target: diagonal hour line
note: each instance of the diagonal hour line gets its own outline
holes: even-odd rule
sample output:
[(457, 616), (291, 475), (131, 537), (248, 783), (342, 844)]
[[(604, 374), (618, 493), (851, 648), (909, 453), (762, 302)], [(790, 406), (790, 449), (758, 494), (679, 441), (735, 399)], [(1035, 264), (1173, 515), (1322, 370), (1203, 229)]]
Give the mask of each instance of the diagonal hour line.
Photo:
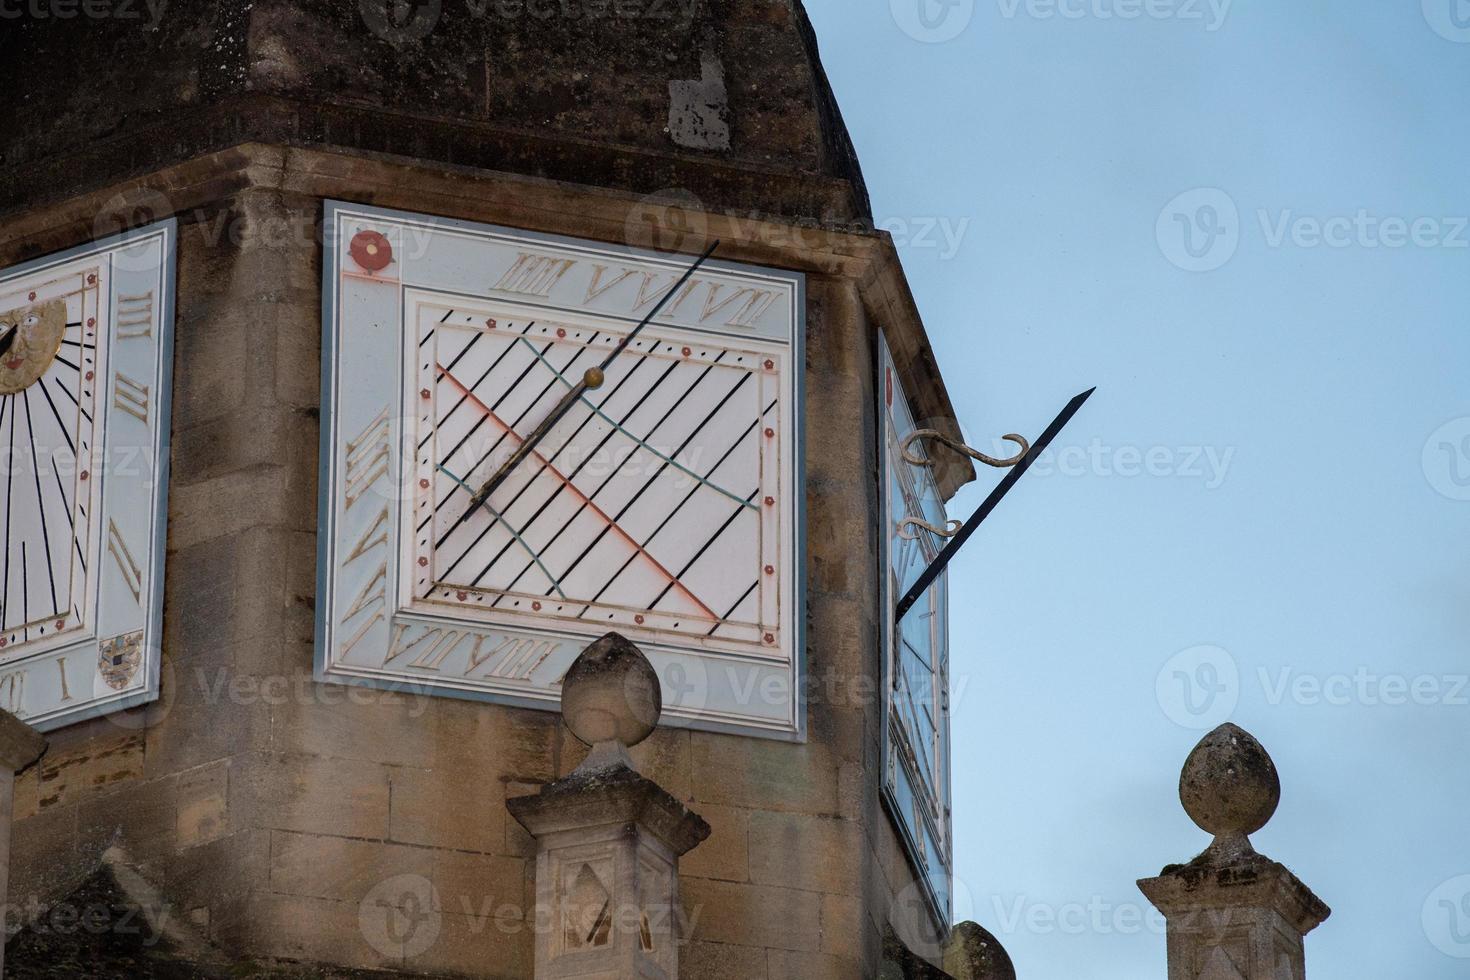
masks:
[[(667, 368), (644, 389), (635, 402), (623, 415), (624, 423), (633, 416), (662, 386), (678, 367), (677, 362), (670, 362)], [(605, 396), (602, 403), (607, 405), (630, 382), (644, 365), (651, 362), (645, 357), (639, 359)], [(524, 534), (552, 505), (566, 488), (564, 484), (558, 486), (523, 524), (521, 529)], [(610, 430), (568, 475), (568, 480), (575, 480), (585, 467), (590, 465), (612, 435)], [(587, 415), (548, 458), (557, 459), (561, 453), (568, 449), (591, 421), (593, 416)], [(509, 541), (475, 578), (476, 583), (495, 566), (509, 549)], [(503, 508), (507, 513), (531, 487), (534, 481), (527, 481)], [(546, 545), (548, 549), (556, 542), (569, 525), (569, 521), (556, 531)], [(511, 590), (519, 580), (532, 566), (527, 563), (506, 588)], [(466, 555), (490, 529), (488, 524), (466, 551)], [(594, 498), (601, 488), (591, 494)], [(580, 508), (573, 518), (580, 514)]]
[[(737, 450), (777, 404), (774, 400), (736, 439), (707, 472), (707, 477), (717, 471), (733, 453)], [(644, 538), (643, 545), (647, 548), (671, 522), (682, 509), (697, 493), (701, 486), (695, 485), (678, 504), (674, 506), (653, 531)], [(594, 604), (614, 584), (631, 563), (631, 556), (612, 576), (592, 598)], [(579, 614), (579, 618), (591, 610), (589, 605)], [(711, 485), (705, 481), (700, 481), (700, 485)], [(728, 619), (728, 614), (720, 619)]]
[[(724, 407), (729, 401), (750, 379), (754, 375), (744, 374), (738, 382), (733, 386), (675, 450), (675, 454), (683, 451), (704, 428)], [(616, 521), (621, 519), (659, 478), (663, 471), (662, 465), (632, 497), (627, 500), (612, 519), (609, 526), (617, 526)], [(608, 530), (604, 529), (569, 567), (566, 574), (576, 567), (599, 545)], [(596, 495), (612, 478), (611, 474), (592, 496)]]
[[(715, 360), (705, 366), (696, 378), (679, 396), (673, 404), (649, 430), (648, 437), (652, 436), (675, 412), (694, 391), (703, 383), (726, 353), (722, 351)], [(625, 422), (632, 416), (663, 382), (667, 378), (675, 371), (680, 362), (671, 362), (669, 367), (665, 371), (643, 395), (637, 404), (624, 415)], [(572, 477), (576, 476), (591, 460), (613, 436), (613, 431), (608, 431), (573, 473)], [(580, 514), (585, 505), (585, 503), (553, 536), (547, 547), (560, 538), (561, 534), (567, 530)], [(542, 514), (563, 488), (559, 487), (526, 524), (526, 528)], [(588, 495), (588, 499), (595, 499), (612, 480), (616, 473), (615, 471), (607, 476), (598, 487)], [(574, 564), (578, 563), (594, 548), (600, 543), (607, 530), (600, 533), (587, 550), (582, 553)], [(511, 587), (531, 567), (527, 565), (516, 577), (511, 583)], [(645, 357), (639, 361), (635, 367), (648, 363), (649, 359)], [(588, 416), (581, 425), (584, 425), (591, 420), (592, 416)], [(685, 447), (681, 446), (676, 452), (681, 451)], [(569, 439), (565, 445), (570, 445)], [(695, 431), (702, 427), (702, 423)], [(577, 429), (580, 433), (581, 426)], [(621, 513), (617, 516), (621, 518)]]
[[(551, 391), (555, 384), (554, 379), (543, 387), (514, 421), (512, 427), (519, 424), (532, 410), (538, 406), (547, 393)], [(510, 385), (492, 407), (496, 408), (520, 386), (530, 374), (537, 361), (533, 360), (527, 366), (520, 376)], [(505, 437), (504, 433), (468, 471), (471, 474), (487, 462), (494, 454)], [(545, 362), (544, 354), (557, 344), (553, 339), (539, 353), (528, 341), (526, 345), (537, 359)], [(570, 368), (574, 364), (585, 354), (592, 349), (589, 345), (578, 349), (567, 363), (566, 368)], [(601, 330), (591, 335), (589, 344), (601, 335)], [(478, 388), (480, 381), (472, 388)]]
[[(515, 381), (506, 387), (491, 408), (496, 409), (519, 388), (523, 381), (528, 377), (535, 361), (527, 365)], [(554, 382), (547, 384), (527, 405), (512, 423), (512, 428), (520, 423), (540, 402), (545, 395), (553, 387)], [(505, 433), (501, 433), (479, 460), (467, 468), (467, 475), (471, 474), (493, 456), (505, 438)], [(506, 349), (469, 389), (474, 392), (490, 375), (504, 358), (513, 350), (518, 349), (513, 342)], [(451, 459), (486, 421), (486, 417), (482, 416), (469, 431), (449, 453), (443, 455), (444, 459)], [(467, 512), (439, 538), (436, 547), (441, 546), (455, 530), (469, 518), (471, 512)], [(432, 514), (420, 525), (420, 529), (444, 507), (453, 496), (452, 489), (444, 500), (435, 506)], [(435, 384), (441, 383), (448, 372), (453, 370), (454, 364), (452, 361), (448, 368), (438, 365), (440, 372)], [(585, 349), (577, 352), (568, 363), (568, 367), (585, 353)], [(541, 353), (548, 351), (555, 345), (556, 341), (550, 341)], [(455, 407), (463, 404), (466, 399), (463, 395)], [(601, 332), (592, 334), (594, 341)], [(533, 320), (526, 330), (535, 324)], [(534, 353), (534, 345), (529, 345)]]
[[(485, 420), (482, 415), (451, 450), (441, 454), (441, 458), (449, 461), (473, 437)], [(468, 387), (470, 391), (477, 390), (516, 346), (512, 343), (500, 354), (477, 380)], [(495, 402), (494, 407), (498, 408), (530, 372), (533, 364), (528, 363), (519, 376), (506, 389)], [(466, 397), (462, 395), (452, 408), (437, 421), (435, 430), (450, 418), (458, 408), (466, 402)], [(440, 372), (435, 381), (436, 386), (443, 378), (444, 374), (453, 369), (458, 360), (457, 358), (446, 368), (436, 361), (436, 367)], [(476, 463), (469, 467), (468, 472), (472, 473), (481, 463)], [(525, 329), (529, 330), (534, 324), (533, 320)], [(547, 350), (552, 346), (553, 342), (547, 344)], [(434, 508), (436, 513), (442, 503)]]
[[(601, 411), (602, 410), (583, 395), (578, 399), (597, 416), (634, 442), (640, 447), (657, 458), (700, 483), (742, 505), (758, 511), (758, 506), (742, 499), (733, 493), (699, 475), (676, 460), (662, 453), (650, 444), (637, 436)], [(564, 384), (571, 388), (576, 386), (542, 356), (524, 338), (520, 338), (532, 351), (539, 360)]]
[[(566, 487), (559, 485), (541, 504), (532, 516), (520, 529), (524, 534), (536, 520), (557, 498)], [(634, 375), (646, 361), (641, 359), (633, 367), (611, 390), (604, 401), (610, 401)], [(456, 561), (450, 565), (450, 571), (472, 551), (493, 527), (493, 523), (487, 525), (475, 538)], [(591, 419), (589, 415), (549, 457), (554, 459), (569, 446)], [(508, 513), (531, 487), (534, 481), (527, 481), (501, 509)], [(509, 550), (511, 542), (507, 542), (475, 580), (476, 584), (498, 561)], [(667, 373), (655, 380), (652, 386), (647, 390), (628, 414), (637, 409), (662, 382)], [(591, 459), (590, 455), (568, 475), (570, 479), (575, 479), (582, 469)], [(457, 522), (440, 540), (441, 544), (460, 526), (461, 522)], [(548, 548), (554, 543), (560, 532), (547, 543)], [(532, 566), (528, 564), (522, 570), (521, 575), (529, 570)], [(519, 574), (512, 584), (519, 579)]]
[[(646, 387), (636, 401), (623, 415), (624, 422), (633, 417), (676, 370), (678, 363), (671, 362), (665, 370)], [(573, 480), (589, 465), (593, 462), (614, 434), (610, 429), (591, 449), (568, 475), (568, 480)], [(529, 529), (551, 507), (565, 488), (562, 484), (545, 499), (523, 526), (523, 531)], [(574, 441), (595, 416), (587, 415), (549, 458), (556, 459), (563, 452), (572, 446)], [(645, 357), (637, 361), (629, 371), (602, 401), (607, 405), (637, 371), (651, 361)], [(581, 512), (581, 508), (554, 533), (547, 544), (548, 548), (557, 541)], [(532, 483), (527, 482), (507, 506), (507, 510), (531, 487)], [(480, 574), (481, 578), (503, 556), (504, 548)], [(530, 567), (526, 566), (511, 582), (511, 588)], [(588, 496), (594, 498), (599, 494), (606, 481)]]
[[(656, 559), (644, 549), (604, 511), (573, 485), (568, 478), (549, 462), (533, 451), (531, 455), (541, 467), (541, 471), (550, 473), (577, 496), (583, 500), (583, 506), (591, 508), (598, 517), (606, 523), (606, 530), (613, 530), (629, 545), (642, 554), (647, 561), (661, 574), (670, 580), (671, 584), (714, 619), (715, 614), (703, 602), (681, 583)], [(525, 441), (476, 396), (462, 385), (454, 376), (445, 371), (444, 376), (460, 389), (497, 425), (503, 429), (518, 442)]]
[[(539, 556), (516, 531), (509, 521), (497, 513), (494, 518), (505, 526), (516, 542), (522, 546), (545, 575), (559, 595), (564, 599), (568, 598), (561, 589), (558, 581), (551, 573), (542, 562)], [(473, 495), (476, 489), (470, 486), (442, 465), (438, 465), (437, 469), (452, 480), (456, 484), (467, 492)]]

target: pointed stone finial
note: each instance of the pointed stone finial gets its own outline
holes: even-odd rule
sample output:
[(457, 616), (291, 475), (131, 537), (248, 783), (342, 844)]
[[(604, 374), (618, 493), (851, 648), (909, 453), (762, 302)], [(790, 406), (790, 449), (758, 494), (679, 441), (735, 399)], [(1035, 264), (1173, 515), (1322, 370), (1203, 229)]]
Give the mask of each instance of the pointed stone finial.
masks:
[(1245, 730), (1227, 722), (1202, 739), (1185, 761), (1179, 784), (1180, 801), (1193, 821), (1216, 839), (1189, 864), (1167, 866), (1159, 876), (1137, 882), (1146, 896), (1167, 918), (1168, 980), (1303, 980), (1306, 971), (1303, 938), (1330, 915), (1330, 909), (1286, 867), (1257, 853), (1248, 839), (1274, 816), (1282, 794), (1277, 768), (1263, 746)]
[(661, 684), (655, 670), (639, 648), (620, 634), (612, 631), (586, 648), (568, 670), (562, 685), (562, 713), (569, 730), (580, 740), (593, 748), (577, 771), (584, 772), (620, 766), (633, 769), (627, 749), (645, 740), (656, 728), (662, 712)]
[(975, 922), (966, 921), (955, 925), (944, 955), (944, 970), (955, 980), (1016, 980), (1016, 973), (1010, 957), (997, 939), (987, 930)]
[(1179, 793), (1184, 809), (1198, 826), (1215, 837), (1209, 852), (1217, 863), (1225, 863), (1255, 853), (1248, 838), (1266, 825), (1275, 813), (1280, 801), (1281, 786), (1274, 762), (1263, 746), (1250, 734), (1234, 724), (1224, 723), (1202, 739), (1188, 757), (1181, 772)]
[(567, 672), (562, 685), (562, 712), (570, 732), (593, 748), (584, 762), (568, 776), (543, 786), (538, 794), (507, 799), (507, 810), (537, 841), (536, 877), (537, 921), (534, 975), (537, 980), (643, 977), (677, 980), (682, 937), (678, 874), (679, 858), (710, 836), (710, 825), (664, 789), (635, 770), (627, 749), (645, 740), (656, 728), (662, 709), (660, 681), (644, 654), (626, 638), (611, 632), (585, 649)]

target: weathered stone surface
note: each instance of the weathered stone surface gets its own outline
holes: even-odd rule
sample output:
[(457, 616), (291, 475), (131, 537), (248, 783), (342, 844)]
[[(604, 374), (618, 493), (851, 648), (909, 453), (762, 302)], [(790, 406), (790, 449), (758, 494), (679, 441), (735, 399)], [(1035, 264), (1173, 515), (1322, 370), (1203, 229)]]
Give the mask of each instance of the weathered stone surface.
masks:
[(1192, 751), (1181, 772), (1179, 793), (1185, 810), (1198, 826), (1217, 837), (1229, 835), (1250, 835), (1265, 826), (1275, 812), (1280, 800), (1281, 786), (1274, 763), (1267, 752), (1252, 735), (1231, 723), (1225, 723), (1207, 735)]
[[(187, 157), (250, 141), (348, 147), (646, 193), (684, 187), (714, 210), (759, 211), (823, 221), (867, 219), (869, 209), (860, 171), (816, 53), (815, 39), (799, 2), (792, 0), (721, 0), (692, 4), (629, 4), (588, 5), (572, 17), (536, 4), (424, 4), (405, 7), (353, 0), (227, 0), (214, 5), (169, 5), (153, 23), (140, 6), (138, 19), (22, 19), (10, 24), (0, 82), (22, 94), (2, 131), (7, 145), (0, 209), (55, 199), (59, 174), (72, 184), (82, 175), (94, 186)], [(65, 67), (77, 63), (92, 66), (81, 76)]]
[(36, 730), (7, 711), (0, 710), (0, 769), (7, 769), (13, 774), (28, 767), (38, 760), (47, 747), (46, 739)]
[(1237, 977), (1241, 980), (1275, 980), (1306, 975), (1303, 938), (1331, 914), (1331, 910), (1287, 868), (1255, 852), (1247, 836), (1267, 824), (1280, 800), (1280, 781), (1273, 762), (1257, 740), (1239, 727), (1227, 723), (1206, 736), (1190, 755), (1183, 768), (1179, 797), (1194, 822), (1216, 837), (1212, 845), (1188, 864), (1167, 866), (1159, 876), (1137, 882), (1144, 894), (1167, 918), (1168, 980), (1197, 980), (1201, 977)]
[(999, 941), (984, 928), (973, 922), (962, 922), (954, 927), (944, 958), (944, 969), (955, 980), (1016, 980), (1016, 973), (1011, 959)]
[(567, 671), (562, 688), (562, 716), (571, 733), (590, 747), (614, 741), (628, 748), (643, 742), (655, 729), (662, 711), (662, 693), (658, 676), (642, 652), (632, 643), (617, 633), (609, 633), (586, 648)]
[[(638, 237), (672, 188), (729, 258), (802, 271), (809, 276), (807, 391), (829, 438), (809, 469), (822, 509), (849, 523), (819, 523), (807, 561), (808, 660), (817, 684), (804, 745), (661, 730), (633, 753), (678, 803), (711, 810), (714, 838), (690, 855), (688, 882), (719, 894), (709, 919), (744, 976), (763, 977), (770, 948), (852, 959), (851, 977), (873, 975), (879, 939), (848, 931), (882, 920), (913, 879), (876, 800), (878, 732), (873, 337), (883, 327), (929, 418), (952, 415), (890, 239), (872, 230), (799, 9), (785, 0), (721, 0), (703, 11), (698, 29), (640, 45), (651, 25), (469, 24), (450, 0), (441, 34), (396, 48), (364, 28), (355, 1), (172, 6), (156, 32), (128, 22), (24, 21), (7, 27), (0, 78), (27, 80), (4, 122), (7, 165), (0, 177), (0, 267), (170, 213), (180, 220), (174, 448), (165, 622), (164, 699), (157, 705), (54, 734), (56, 770), (34, 767), (18, 785), (15, 882), (43, 899), (63, 896), (117, 839), (191, 921), (234, 956), (270, 955), (359, 966), (402, 967), (364, 941), (346, 884), (324, 898), (274, 865), (277, 834), (313, 839), (324, 855), (353, 837), (351, 868), (393, 868), (406, 847), (433, 855), (431, 880), (454, 894), (483, 871), (496, 898), (524, 887), (535, 842), (494, 801), (527, 793), (571, 770), (582, 753), (550, 713), (441, 700), (354, 700), (311, 681), (320, 354), (321, 200), (336, 198), (606, 241), (672, 247), (681, 241)], [(410, 965), (417, 970), (526, 977), (531, 935), (477, 931), (477, 916), (447, 907), (441, 942)], [(797, 872), (813, 892), (751, 882), (750, 822), (763, 814), (791, 815), (843, 833), (814, 831)], [(730, 148), (707, 126), (705, 147), (680, 146), (670, 125), (676, 91), (716, 106), (723, 76)], [(780, 820), (763, 819), (763, 840), (784, 839)], [(54, 54), (96, 70), (63, 73)], [(820, 867), (844, 865), (835, 883)]]

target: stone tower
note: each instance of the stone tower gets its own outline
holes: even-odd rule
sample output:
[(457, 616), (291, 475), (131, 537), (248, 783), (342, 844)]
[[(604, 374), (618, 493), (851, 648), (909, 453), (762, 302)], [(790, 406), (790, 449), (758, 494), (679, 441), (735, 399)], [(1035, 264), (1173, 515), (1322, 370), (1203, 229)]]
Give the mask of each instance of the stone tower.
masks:
[[(913, 475), (898, 463), (912, 429), (958, 430), (891, 240), (873, 229), (866, 189), (799, 0), (438, 1), (220, 0), (6, 22), (0, 72), (10, 97), (0, 178), (0, 276), (24, 314), (53, 269), (78, 267), (76, 349), (110, 359), (96, 382), (79, 367), (76, 394), (96, 398), (100, 463), (58, 491), (79, 516), (95, 491), (99, 516), (73, 543), (100, 578), (77, 577), (75, 609), (52, 636), (6, 618), (0, 705), (47, 731), (48, 754), (16, 780), (10, 901), (57, 901), (107, 863), (156, 890), (178, 928), (222, 956), (449, 975), (530, 978), (535, 947), (535, 847), (505, 804), (575, 770), (585, 751), (556, 713), (559, 677), (584, 643), (576, 618), (596, 609), (648, 652), (664, 686), (664, 725), (632, 751), (639, 769), (708, 821), (711, 836), (681, 863), (685, 977), (877, 977), (888, 936), (938, 966), (950, 910), (943, 588), (926, 598), (924, 636), (894, 635), (892, 602), (935, 547), (907, 518), (944, 526), (943, 500), (973, 475), (967, 462), (945, 456)], [(636, 528), (592, 489), (564, 523), (599, 517), (608, 526), (577, 546), (609, 581), (592, 589), (497, 496), (479, 513), (455, 489), (477, 486), (561, 395), (556, 372), (601, 357), (662, 295), (669, 300), (644, 339), (574, 406), (589, 425), (624, 433), (635, 424), (611, 406), (637, 358), (666, 357), (671, 378), (716, 361), (734, 389), (767, 393), (744, 449), (757, 492), (721, 469), (720, 442), (640, 434), (648, 484), (713, 500), (675, 537), (714, 548), (715, 569)], [(495, 535), (503, 517), (535, 580), (458, 579), (442, 553), (466, 529)], [(460, 473), (452, 455), (416, 459), (416, 448), (464, 437), (462, 403), (503, 421), (512, 441)], [(524, 383), (485, 359), (486, 389), (445, 387), (487, 347), (549, 373), (518, 414), (494, 401)], [(699, 402), (692, 378), (664, 414), (676, 423), (736, 402)], [(651, 599), (617, 599), (640, 574), (669, 580)], [(925, 679), (906, 670), (904, 642), (933, 653)], [(738, 543), (712, 538), (727, 498)], [(682, 286), (671, 286), (715, 240), (715, 255)], [(442, 536), (416, 544), (418, 506)], [(142, 449), (132, 476), (110, 450)], [(615, 538), (629, 548), (617, 561), (594, 550)], [(417, 365), (407, 336), (442, 359)]]

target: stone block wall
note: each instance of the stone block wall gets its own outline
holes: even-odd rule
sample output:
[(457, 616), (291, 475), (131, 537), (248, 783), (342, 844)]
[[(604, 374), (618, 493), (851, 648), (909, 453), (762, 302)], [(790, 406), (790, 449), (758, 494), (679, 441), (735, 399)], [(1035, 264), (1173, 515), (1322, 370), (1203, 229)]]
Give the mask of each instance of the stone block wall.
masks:
[[(503, 803), (571, 771), (586, 752), (552, 713), (317, 685), (312, 680), (316, 543), (322, 198), (328, 197), (620, 241), (629, 200), (508, 177), (475, 177), (331, 153), (246, 145), (149, 177), (145, 199), (165, 202), (181, 220), (162, 701), (55, 733), (49, 754), (18, 782), (12, 899), (63, 897), (114, 847), (167, 897), (172, 914), (234, 955), (523, 979), (532, 973), (534, 848)], [(710, 821), (712, 837), (684, 860), (681, 882), (689, 927), (686, 977), (824, 980), (876, 976), (889, 918), (916, 912), (897, 900), (914, 882), (880, 799), (880, 738), (875, 333), (879, 319), (913, 316), (893, 282), (891, 246), (883, 237), (811, 232), (798, 240), (763, 222), (725, 228), (730, 257), (807, 272), (808, 739), (800, 745), (665, 728), (633, 751), (640, 770)], [(0, 223), (0, 265), (86, 239), (117, 188)], [(365, 903), (402, 902), (424, 929), (384, 940), (362, 924)], [(401, 882), (431, 881), (433, 901), (420, 903)]]

